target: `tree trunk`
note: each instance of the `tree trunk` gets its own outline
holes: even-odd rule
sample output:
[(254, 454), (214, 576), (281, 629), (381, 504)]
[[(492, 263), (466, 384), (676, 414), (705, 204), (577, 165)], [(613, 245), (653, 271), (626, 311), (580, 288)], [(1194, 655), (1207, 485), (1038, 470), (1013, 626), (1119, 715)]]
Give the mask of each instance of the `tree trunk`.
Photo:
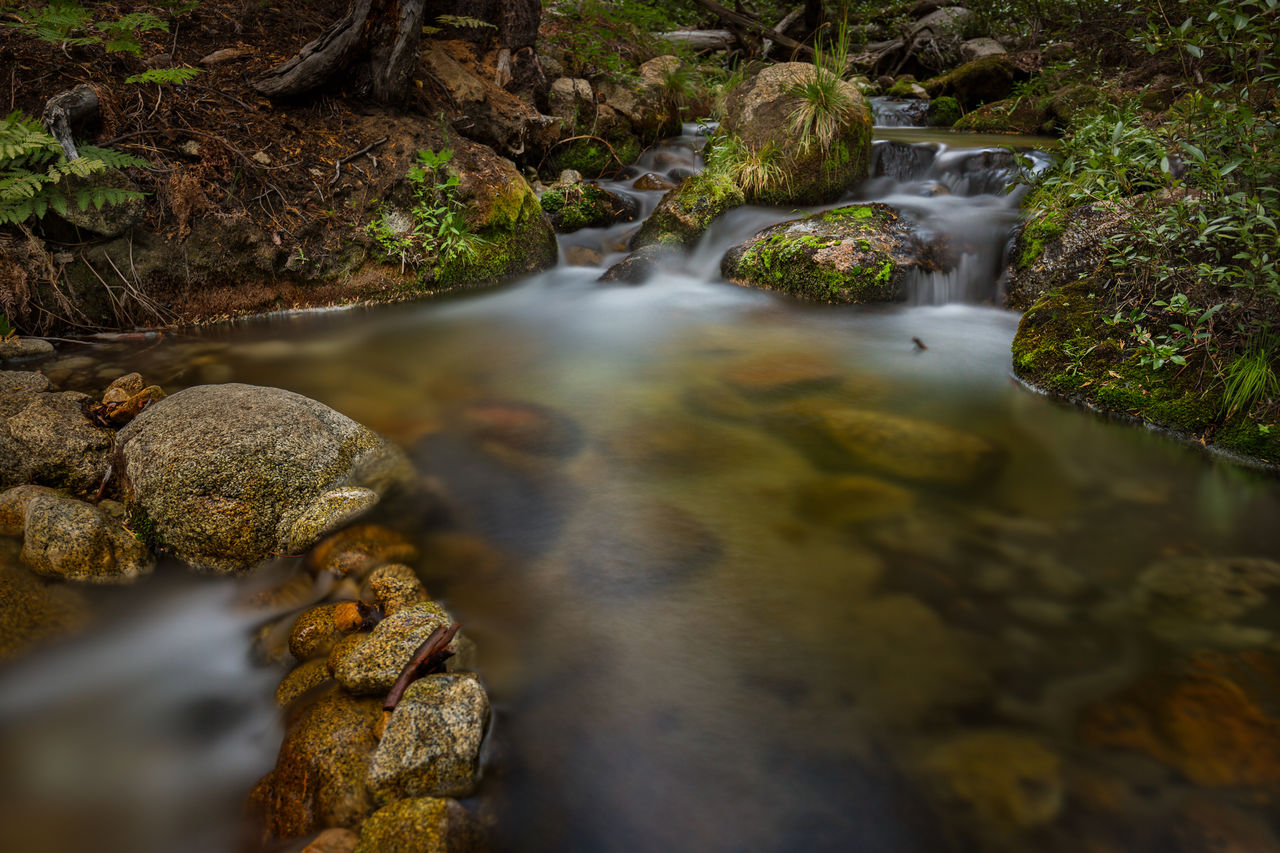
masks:
[(323, 85), (336, 73), (364, 60), (369, 63), (370, 95), (376, 102), (391, 103), (401, 100), (407, 95), (417, 60), (426, 0), (356, 0), (351, 9), (322, 35), (303, 47), (295, 57), (266, 73), (251, 85), (267, 97), (280, 98), (297, 96)]

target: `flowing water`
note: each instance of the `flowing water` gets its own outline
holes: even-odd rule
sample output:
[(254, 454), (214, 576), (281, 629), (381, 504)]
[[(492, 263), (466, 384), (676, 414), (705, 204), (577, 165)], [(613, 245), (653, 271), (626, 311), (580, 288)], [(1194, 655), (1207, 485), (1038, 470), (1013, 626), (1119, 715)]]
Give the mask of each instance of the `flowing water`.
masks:
[[(496, 704), (483, 784), (472, 805), (491, 821), (498, 849), (593, 851), (1211, 850), (1169, 843), (1169, 829), (1193, 804), (1260, 824), (1271, 801), (1266, 787), (1201, 788), (1148, 753), (1109, 748), (1077, 726), (1081, 712), (1187, 650), (1196, 630), (1153, 630), (1143, 598), (1154, 566), (1175, 557), (1280, 555), (1276, 482), (1140, 429), (1105, 421), (1034, 396), (1011, 382), (1009, 348), (1019, 317), (994, 306), (1017, 196), (1003, 193), (1019, 167), (1007, 152), (961, 136), (902, 131), (877, 143), (874, 176), (849, 198), (886, 200), (963, 247), (965, 260), (954, 274), (918, 278), (910, 305), (828, 307), (736, 287), (718, 279), (719, 258), (729, 246), (796, 212), (745, 207), (717, 222), (700, 245), (639, 288), (597, 285), (603, 267), (621, 257), (634, 223), (563, 236), (563, 257), (579, 261), (497, 290), (408, 305), (272, 316), (134, 347), (100, 347), (46, 368), (72, 385), (94, 386), (128, 368), (172, 390), (205, 381), (280, 385), (320, 400), (398, 440), (451, 499), (449, 516), (395, 506), (384, 517), (427, 543), (443, 529), (480, 538), (503, 556), (496, 564), (427, 559), (421, 572), (481, 647), (480, 669)], [(262, 617), (233, 605), (239, 581), (195, 578), (168, 564), (136, 588), (94, 594), (94, 622), (80, 638), (50, 646), (0, 676), (0, 849), (237, 850), (240, 801), (273, 760), (281, 731), (269, 695), (283, 670), (252, 663), (249, 636)], [(566, 439), (554, 454), (493, 437), (466, 415), (478, 407), (540, 422)], [(608, 187), (634, 194), (646, 214), (662, 194), (630, 187), (637, 174), (699, 168), (693, 129)], [(879, 452), (838, 447), (808, 427), (825, 416), (868, 424)], [(1272, 646), (1279, 614), (1263, 606), (1244, 627), (1247, 646)]]

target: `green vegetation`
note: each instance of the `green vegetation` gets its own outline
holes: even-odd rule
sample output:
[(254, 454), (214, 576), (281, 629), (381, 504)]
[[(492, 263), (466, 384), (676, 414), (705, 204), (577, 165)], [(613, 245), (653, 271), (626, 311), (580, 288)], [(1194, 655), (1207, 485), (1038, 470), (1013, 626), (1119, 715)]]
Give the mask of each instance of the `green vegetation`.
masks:
[(79, 158), (68, 161), (56, 140), (42, 129), (38, 122), (17, 111), (0, 120), (0, 224), (16, 224), (43, 217), (50, 208), (63, 215), (71, 202), (85, 211), (91, 205), (99, 210), (106, 204), (117, 204), (142, 198), (141, 192), (98, 185), (90, 180), (71, 185), (70, 178), (87, 178), (110, 169), (150, 166), (146, 161), (121, 152), (87, 145), (78, 146)]
[(174, 68), (161, 68), (149, 69), (141, 73), (127, 77), (124, 82), (132, 84), (182, 85), (189, 82), (203, 72), (202, 70), (188, 67), (178, 67)]
[(833, 39), (825, 39), (820, 35), (815, 45), (813, 60), (813, 77), (791, 86), (787, 93), (797, 98), (798, 102), (790, 117), (791, 131), (799, 137), (799, 148), (806, 153), (816, 147), (824, 152), (828, 151), (841, 129), (851, 118), (856, 107), (855, 100), (848, 94), (842, 77), (848, 63), (849, 37), (847, 27), (841, 26)]
[(392, 207), (384, 207), (367, 226), (367, 231), (385, 258), (400, 263), (402, 272), (407, 266), (433, 265), (438, 268), (453, 261), (473, 259), (484, 239), (470, 233), (466, 226), (465, 216), (456, 192), (460, 177), (446, 168), (453, 156), (452, 150), (446, 149), (437, 152), (427, 149), (417, 151), (417, 162), (406, 173), (412, 187), (415, 202), (410, 212), (410, 221), (403, 221)]
[(786, 183), (787, 175), (780, 162), (782, 155), (781, 150), (772, 145), (766, 145), (757, 150), (752, 150), (736, 136), (721, 134), (709, 141), (704, 151), (706, 167), (705, 171), (716, 177), (722, 177), (740, 188), (747, 198), (757, 197)]
[[(1087, 282), (1046, 295), (1029, 310), (1015, 343), (1015, 369), (1039, 385), (1209, 439), (1222, 446), (1280, 462), (1280, 338), (1272, 330), (1280, 305), (1280, 120), (1280, 64), (1273, 46), (1280, 40), (1280, 0), (1186, 0), (1166, 4), (1161, 15), (1127, 2), (1115, 4), (1115, 17), (1130, 24), (1125, 47), (1168, 73), (1167, 94), (1079, 84), (1063, 88), (1039, 78), (1015, 88), (1015, 103), (1035, 101), (1071, 126), (1055, 167), (1036, 181), (1026, 203), (1031, 212), (1015, 267), (1024, 271), (1039, 263), (1045, 246), (1066, 232), (1086, 205), (1117, 224), (1101, 243), (1101, 265)], [(1090, 31), (1054, 3), (1023, 3), (1053, 27)]]
[(141, 34), (151, 32), (169, 32), (170, 22), (157, 11), (175, 17), (193, 10), (198, 3), (158, 3), (154, 5), (156, 11), (142, 10), (131, 12), (118, 17), (99, 17), (96, 21), (94, 12), (73, 0), (55, 0), (41, 6), (15, 8), (11, 10), (16, 20), (2, 25), (29, 37), (60, 47), (65, 52), (71, 47), (101, 45), (107, 53), (122, 52), (138, 56), (142, 54)]

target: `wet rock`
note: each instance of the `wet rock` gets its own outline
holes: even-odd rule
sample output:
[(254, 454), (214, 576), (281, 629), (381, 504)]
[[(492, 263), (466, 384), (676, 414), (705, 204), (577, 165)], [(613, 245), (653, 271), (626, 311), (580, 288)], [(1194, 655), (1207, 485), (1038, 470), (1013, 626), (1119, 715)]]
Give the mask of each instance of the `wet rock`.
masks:
[(379, 810), (363, 824), (356, 853), (471, 853), (485, 848), (484, 834), (479, 822), (455, 799), (415, 798), (395, 802)]
[(1280, 562), (1261, 558), (1181, 557), (1158, 561), (1144, 570), (1138, 579), (1134, 594), (1134, 607), (1144, 619), (1147, 630), (1166, 642), (1192, 647), (1210, 644), (1225, 646), (1248, 646), (1265, 644), (1273, 635), (1269, 629), (1234, 624), (1237, 619), (1269, 602), (1271, 588), (1280, 585)]
[(992, 473), (1000, 461), (1000, 455), (994, 446), (981, 437), (929, 422), (887, 413), (858, 409), (829, 407), (807, 403), (797, 403), (775, 411), (771, 421), (821, 465), (838, 469), (867, 468), (908, 480), (958, 486), (978, 481)]
[(905, 299), (908, 272), (946, 270), (955, 264), (942, 245), (925, 241), (909, 221), (901, 218), (891, 206), (875, 203), (844, 207), (767, 228), (727, 252), (721, 262), (721, 273), (734, 284), (776, 290), (815, 301), (849, 303), (883, 302)]
[(400, 611), (379, 622), (372, 632), (348, 646), (337, 648), (331, 658), (333, 675), (345, 689), (356, 694), (386, 694), (416, 650), (436, 628), (448, 626), (453, 621), (448, 613), (436, 602), (424, 602)]
[(332, 602), (310, 608), (299, 615), (294, 622), (288, 642), (290, 652), (297, 661), (302, 662), (321, 657), (327, 657), (335, 645), (345, 634), (335, 622), (335, 614), (342, 603)]
[(1177, 853), (1280, 853), (1280, 843), (1267, 823), (1257, 817), (1225, 804), (1197, 798), (1177, 804), (1173, 811), (1165, 849)]
[(636, 250), (653, 245), (672, 247), (693, 247), (716, 218), (731, 209), (746, 203), (746, 197), (740, 188), (726, 177), (702, 171), (685, 180), (676, 188), (664, 195), (652, 213), (645, 220), (631, 241), (630, 248)]
[(974, 109), (984, 104), (1001, 100), (1009, 96), (1016, 80), (1025, 79), (1026, 75), (1017, 69), (1007, 55), (1001, 53), (967, 62), (951, 71), (925, 82), (923, 86), (930, 97), (953, 96), (959, 101), (966, 111)]
[(611, 457), (639, 472), (657, 471), (667, 474), (699, 474), (737, 465), (743, 457), (743, 446), (738, 434), (729, 427), (688, 418), (657, 415), (636, 418), (606, 438), (605, 445)]
[(78, 591), (65, 586), (47, 584), (27, 569), (17, 564), (17, 543), (0, 539), (0, 661), (16, 658), (45, 640), (73, 633), (89, 621), (87, 604)]
[(116, 466), (132, 511), (145, 514), (165, 548), (194, 566), (223, 572), (245, 570), (278, 553), (298, 553), (377, 502), (382, 494), (407, 482), (412, 475), (405, 455), (373, 432), (320, 403), (282, 389), (232, 384), (189, 388), (149, 407), (117, 435)]
[(720, 373), (721, 380), (738, 392), (752, 397), (777, 398), (829, 388), (839, 384), (842, 376), (830, 360), (805, 352), (773, 352), (747, 358), (731, 365)]
[(776, 160), (780, 173), (780, 179), (751, 194), (749, 201), (768, 204), (815, 204), (835, 200), (852, 184), (867, 177), (872, 131), (870, 112), (857, 86), (842, 80), (837, 85), (850, 104), (849, 116), (826, 146), (812, 143), (807, 149), (792, 129), (792, 114), (801, 101), (789, 92), (792, 87), (812, 79), (815, 73), (813, 64), (792, 62), (770, 65), (731, 91), (727, 98), (720, 130), (739, 138), (752, 152), (771, 147), (781, 154)]
[(0, 339), (0, 361), (21, 360), (36, 358), (53, 353), (55, 349), (50, 342), (37, 338), (12, 337)]
[(90, 400), (86, 395), (74, 392), (46, 392), (47, 382), (37, 374), (6, 372), (0, 374), (0, 455), (0, 487), (32, 483), (61, 488), (73, 493), (85, 493), (97, 489), (106, 474), (111, 446), (111, 432), (93, 425), (84, 415), (81, 407)]
[(1207, 787), (1238, 787), (1280, 783), (1280, 719), (1274, 711), (1280, 707), (1280, 657), (1264, 652), (1229, 653), (1205, 651), (1190, 655), (1161, 670), (1142, 677), (1112, 697), (1087, 707), (1081, 714), (1078, 732), (1082, 741), (1097, 746), (1135, 750), (1181, 772), (1190, 782)]
[(639, 208), (635, 200), (629, 197), (612, 193), (594, 184), (580, 182), (571, 184), (554, 184), (541, 197), (541, 204), (557, 233), (568, 233), (584, 228), (604, 227), (615, 223), (635, 220)]
[(1014, 732), (987, 731), (966, 733), (934, 747), (924, 759), (924, 769), (935, 781), (944, 798), (962, 803), (971, 808), (982, 825), (1000, 835), (1009, 835), (1053, 822), (1062, 810), (1064, 797), (1059, 758), (1036, 739)]
[(330, 679), (326, 660), (322, 658), (314, 658), (298, 665), (287, 674), (275, 691), (275, 701), (279, 707), (286, 708), (299, 697), (308, 691), (320, 686)]
[(878, 598), (848, 607), (849, 623), (857, 627), (853, 641), (844, 653), (851, 683), (860, 684), (860, 704), (875, 724), (907, 729), (946, 713), (980, 703), (990, 694), (991, 678), (978, 662), (974, 638), (948, 627), (934, 610), (918, 600), (903, 594)]
[(368, 764), (377, 743), (372, 730), (381, 715), (381, 699), (351, 697), (335, 691), (298, 711), (291, 720), (279, 751), (275, 768), (260, 787), (267, 839), (283, 839), (296, 837), (329, 827), (355, 828), (378, 807), (367, 784)]
[(391, 616), (403, 610), (429, 601), (429, 595), (415, 572), (408, 566), (401, 564), (389, 564), (378, 568), (367, 578), (371, 593), (375, 597), (385, 616)]
[(472, 404), (462, 411), (462, 427), (474, 438), (483, 442), (493, 442), (519, 452), (552, 457), (566, 457), (574, 455), (581, 449), (584, 439), (581, 429), (571, 418), (550, 408), (532, 402), (497, 400)]
[(642, 247), (632, 252), (620, 261), (613, 265), (601, 275), (598, 281), (602, 283), (614, 283), (638, 285), (644, 283), (660, 270), (663, 261), (674, 257), (674, 253), (667, 247), (659, 244), (655, 244)]
[(644, 191), (668, 191), (676, 187), (676, 183), (664, 176), (651, 172), (647, 172), (636, 179), (632, 185), (634, 189)]
[(916, 503), (914, 494), (902, 488), (878, 479), (854, 475), (824, 477), (805, 484), (797, 490), (795, 505), (796, 514), (801, 520), (820, 525), (839, 528), (908, 513)]
[(38, 574), (68, 581), (104, 584), (128, 583), (154, 569), (154, 560), (145, 546), (118, 522), (96, 507), (46, 488), (37, 486), (20, 486), (0, 494), (0, 533), (23, 536), (21, 561)]
[(599, 266), (603, 260), (604, 255), (600, 250), (583, 246), (568, 246), (563, 249), (566, 264), (570, 266), (595, 267)]
[(463, 797), (473, 793), (479, 780), (480, 748), (489, 721), (490, 709), (488, 696), (473, 674), (443, 674), (424, 677), (409, 686), (389, 720), (370, 766), (369, 785), (383, 801), (425, 796), (436, 797)]
[(594, 504), (577, 517), (565, 535), (561, 551), (552, 557), (552, 563), (568, 570), (571, 580), (594, 594), (610, 596), (655, 589), (692, 577), (714, 565), (723, 555), (723, 544), (713, 531), (693, 515), (671, 504), (659, 501), (639, 502), (605, 500)]
[(313, 572), (325, 571), (339, 577), (367, 575), (373, 569), (386, 563), (414, 562), (418, 557), (418, 549), (403, 535), (384, 526), (373, 524), (355, 524), (325, 538), (308, 553), (305, 565)]

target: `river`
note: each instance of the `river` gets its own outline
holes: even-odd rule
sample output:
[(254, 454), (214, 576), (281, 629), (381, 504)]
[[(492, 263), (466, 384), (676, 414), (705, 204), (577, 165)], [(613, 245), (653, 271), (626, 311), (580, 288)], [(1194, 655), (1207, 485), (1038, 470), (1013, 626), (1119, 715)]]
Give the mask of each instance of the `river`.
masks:
[[(562, 255), (599, 254), (499, 289), (409, 304), (268, 316), (137, 344), (95, 347), (47, 368), (70, 386), (90, 387), (127, 368), (172, 391), (205, 381), (278, 385), (318, 399), (399, 441), (448, 499), (448, 512), (421, 506), (388, 506), (379, 517), (427, 543), (465, 534), (502, 554), (496, 565), (427, 559), (422, 574), (480, 648), (480, 669), (496, 707), (480, 794), (469, 803), (491, 822), (497, 849), (581, 851), (986, 850), (1165, 850), (1166, 828), (1187, 801), (1208, 801), (1262, 819), (1268, 800), (1256, 791), (1205, 791), (1143, 752), (1110, 749), (1081, 734), (1080, 713), (1187, 649), (1146, 622), (1140, 591), (1151, 566), (1172, 558), (1280, 555), (1280, 491), (1273, 480), (1137, 427), (1102, 420), (1029, 393), (1010, 379), (1010, 345), (1019, 317), (999, 307), (1001, 256), (1018, 212), (1005, 187), (1019, 167), (989, 141), (896, 127), (881, 134), (875, 176), (849, 197), (889, 201), (964, 248), (958, 272), (918, 278), (906, 305), (824, 306), (729, 285), (717, 273), (724, 249), (794, 212), (745, 207), (724, 217), (691, 254), (640, 287), (598, 285), (601, 269), (621, 257), (630, 224), (563, 235)], [(195, 577), (164, 563), (155, 576), (130, 589), (94, 591), (92, 627), (0, 672), (0, 847), (7, 850), (214, 851), (249, 849), (239, 815), (245, 794), (272, 763), (281, 732), (270, 694), (284, 669), (253, 663), (249, 640), (261, 617), (234, 604), (244, 581)], [(923, 443), (851, 462), (793, 420), (795, 411), (852, 411)], [(475, 426), (476, 407), (514, 408), (548, 420), (573, 439), (557, 454), (522, 453)], [(646, 155), (637, 171), (698, 168), (694, 128), (685, 137)], [(952, 439), (984, 447), (981, 468), (953, 475), (927, 464)], [(1269, 647), (1278, 614), (1265, 606), (1251, 615)], [(633, 191), (647, 213), (662, 194)], [(986, 744), (967, 767), (963, 744)], [(1104, 808), (1087, 792), (1118, 791)]]

